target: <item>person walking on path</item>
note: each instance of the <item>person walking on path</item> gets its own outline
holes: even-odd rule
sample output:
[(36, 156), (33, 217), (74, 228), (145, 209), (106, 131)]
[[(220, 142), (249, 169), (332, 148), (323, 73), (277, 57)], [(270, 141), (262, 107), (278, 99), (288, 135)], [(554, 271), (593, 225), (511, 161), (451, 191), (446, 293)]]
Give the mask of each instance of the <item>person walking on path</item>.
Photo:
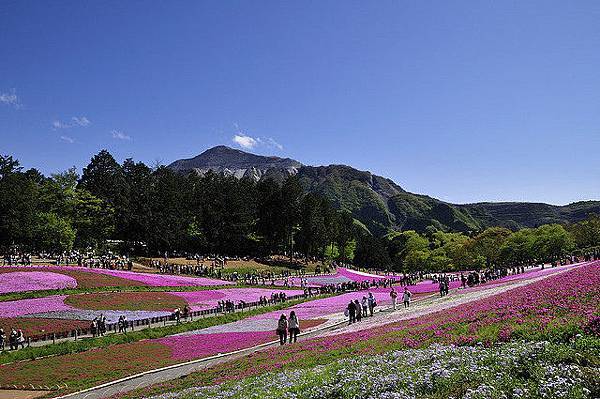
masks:
[(9, 337), (9, 342), (10, 350), (16, 350), (18, 349), (17, 336), (17, 331), (13, 328), (11, 328), (11, 331)]
[(366, 296), (363, 296), (361, 304), (362, 304), (362, 316), (366, 318), (368, 315), (368, 301)]
[(289, 343), (296, 343), (297, 341), (297, 337), (300, 332), (300, 326), (299, 321), (295, 313), (295, 311), (291, 311), (290, 314), (288, 321)]
[(369, 292), (367, 302), (368, 300), (368, 305), (369, 311), (371, 318), (373, 315), (375, 306), (377, 306), (376, 300), (375, 298), (371, 292)]
[(21, 348), (24, 349), (25, 347), (25, 339), (24, 334), (20, 328), (17, 333), (16, 344), (15, 350), (16, 349), (18, 349), (18, 346), (21, 345)]
[(349, 320), (349, 325), (354, 323), (355, 321), (356, 323), (356, 308), (354, 302), (351, 300), (347, 307), (348, 314)]
[(408, 289), (406, 286), (403, 293), (403, 298), (404, 308), (408, 308), (410, 306), (410, 302), (412, 294)]
[(355, 300), (354, 303), (355, 307), (356, 319), (357, 322), (360, 322), (362, 318), (361, 306), (358, 300)]
[(118, 319), (118, 331), (119, 333), (123, 333), (124, 331), (124, 319), (123, 321), (124, 316), (122, 314)]
[(90, 328), (91, 332), (93, 337), (96, 337), (97, 333), (97, 318), (94, 318), (91, 323)]
[(390, 296), (392, 301), (393, 310), (395, 311), (397, 307), (397, 300), (398, 294), (394, 288), (392, 288), (390, 292)]
[(285, 315), (286, 314), (282, 314), (279, 319), (278, 322), (278, 326), (276, 331), (279, 337), (280, 341), (280, 345), (284, 345), (285, 344), (287, 339), (288, 323), (287, 319)]

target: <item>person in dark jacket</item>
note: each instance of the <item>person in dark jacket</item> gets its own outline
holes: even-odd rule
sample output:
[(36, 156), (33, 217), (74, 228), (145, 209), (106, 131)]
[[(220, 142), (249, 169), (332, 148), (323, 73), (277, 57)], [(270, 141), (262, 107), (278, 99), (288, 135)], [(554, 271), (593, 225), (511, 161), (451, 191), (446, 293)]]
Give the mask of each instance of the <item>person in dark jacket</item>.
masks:
[(287, 339), (288, 323), (287, 319), (284, 313), (279, 317), (277, 329), (276, 332), (279, 337), (280, 341), (280, 345), (284, 345), (285, 344)]
[(349, 324), (355, 323), (356, 321), (356, 307), (353, 301), (350, 301), (350, 302), (347, 307), (349, 319)]
[(300, 332), (300, 326), (298, 318), (293, 310), (292, 312), (291, 310), (288, 320), (288, 321), (289, 343), (296, 342), (297, 341), (297, 337)]

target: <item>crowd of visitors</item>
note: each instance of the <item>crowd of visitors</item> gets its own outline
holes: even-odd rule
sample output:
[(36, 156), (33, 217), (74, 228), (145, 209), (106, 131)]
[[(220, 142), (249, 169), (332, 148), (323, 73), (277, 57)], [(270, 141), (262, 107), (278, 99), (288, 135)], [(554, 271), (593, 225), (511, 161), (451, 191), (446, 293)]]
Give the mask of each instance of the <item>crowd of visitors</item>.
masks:
[(4, 254), (2, 264), (4, 266), (30, 265), (32, 264), (32, 254), (30, 253), (14, 251), (9, 253)]
[[(73, 250), (73, 251), (53, 253), (49, 252), (44, 252), (36, 253), (37, 262), (43, 261), (45, 264), (51, 263), (57, 266), (64, 265), (74, 265), (82, 267), (107, 269), (116, 270), (132, 270), (134, 264), (129, 257), (125, 255), (117, 255), (110, 251), (106, 252), (105, 254), (99, 255), (92, 251), (79, 251)], [(2, 256), (2, 266), (28, 266), (33, 265), (33, 254), (28, 252), (23, 252), (16, 250), (10, 250)]]

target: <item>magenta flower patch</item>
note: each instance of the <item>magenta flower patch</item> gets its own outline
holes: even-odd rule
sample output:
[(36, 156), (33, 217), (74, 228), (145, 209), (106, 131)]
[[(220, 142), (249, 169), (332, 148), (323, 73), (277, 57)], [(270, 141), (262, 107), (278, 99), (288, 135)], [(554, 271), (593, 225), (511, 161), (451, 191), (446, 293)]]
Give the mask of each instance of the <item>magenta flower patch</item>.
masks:
[(184, 361), (216, 355), (250, 347), (275, 340), (276, 339), (275, 328), (271, 331), (249, 332), (232, 332), (209, 334), (181, 335), (162, 338), (155, 341), (167, 346), (171, 349), (173, 359)]
[(131, 280), (141, 282), (149, 286), (206, 286), (227, 285), (234, 284), (231, 282), (215, 279), (199, 277), (193, 277), (170, 275), (144, 273), (140, 273), (127, 271), (100, 269), (87, 269), (83, 268), (83, 270), (104, 274)]

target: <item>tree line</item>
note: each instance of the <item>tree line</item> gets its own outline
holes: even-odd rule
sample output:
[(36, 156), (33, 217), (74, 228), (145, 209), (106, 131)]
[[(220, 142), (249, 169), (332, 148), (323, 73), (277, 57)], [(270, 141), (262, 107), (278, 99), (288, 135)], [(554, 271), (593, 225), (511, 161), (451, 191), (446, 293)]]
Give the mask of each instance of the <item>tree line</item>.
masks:
[(360, 266), (382, 268), (398, 271), (479, 269), (544, 261), (557, 261), (575, 250), (586, 250), (600, 246), (600, 217), (593, 215), (581, 222), (566, 226), (554, 224), (516, 231), (495, 227), (470, 234), (440, 231), (431, 226), (422, 235), (414, 231), (391, 232), (382, 237), (374, 236), (348, 212), (335, 209), (334, 205), (322, 196), (305, 191), (296, 176), (283, 181), (240, 179), (210, 172), (203, 176), (192, 173), (184, 175), (163, 166), (153, 168), (129, 158), (119, 164), (108, 151), (102, 150), (91, 159), (80, 176), (74, 168), (46, 177), (35, 169), (23, 170), (18, 161), (9, 156), (0, 156), (0, 247), (4, 250), (16, 245), (30, 251), (68, 251), (74, 248), (105, 249), (112, 241), (128, 253), (148, 255), (187, 253), (260, 256), (299, 253), (305, 256), (352, 262)]
[[(74, 168), (45, 177), (35, 169), (23, 170), (18, 161), (9, 156), (0, 156), (0, 247), (21, 246), (30, 251), (68, 251), (74, 248), (102, 249), (110, 242), (117, 242), (128, 252), (153, 255), (168, 253), (193, 253), (235, 255), (259, 255), (300, 253), (309, 257), (321, 257), (327, 244), (334, 243), (336, 248), (350, 247), (357, 234), (355, 221), (349, 213), (336, 210), (323, 196), (305, 192), (297, 178), (291, 177), (280, 183), (270, 180), (257, 182), (209, 172), (204, 176), (177, 173), (164, 166), (153, 168), (128, 158), (120, 165), (108, 151), (102, 150), (93, 157), (80, 176)], [(344, 259), (346, 250), (337, 258)]]
[(403, 272), (431, 271), (429, 272), (493, 269), (497, 269), (543, 263), (559, 262), (576, 253), (597, 252), (600, 241), (600, 218), (592, 214), (587, 220), (566, 227), (558, 224), (550, 224), (514, 231), (501, 227), (491, 227), (473, 234), (438, 231), (431, 225), (423, 235), (414, 231), (392, 232), (381, 238), (371, 237), (363, 250), (357, 252), (356, 264), (371, 264), (388, 265), (388, 269)]

